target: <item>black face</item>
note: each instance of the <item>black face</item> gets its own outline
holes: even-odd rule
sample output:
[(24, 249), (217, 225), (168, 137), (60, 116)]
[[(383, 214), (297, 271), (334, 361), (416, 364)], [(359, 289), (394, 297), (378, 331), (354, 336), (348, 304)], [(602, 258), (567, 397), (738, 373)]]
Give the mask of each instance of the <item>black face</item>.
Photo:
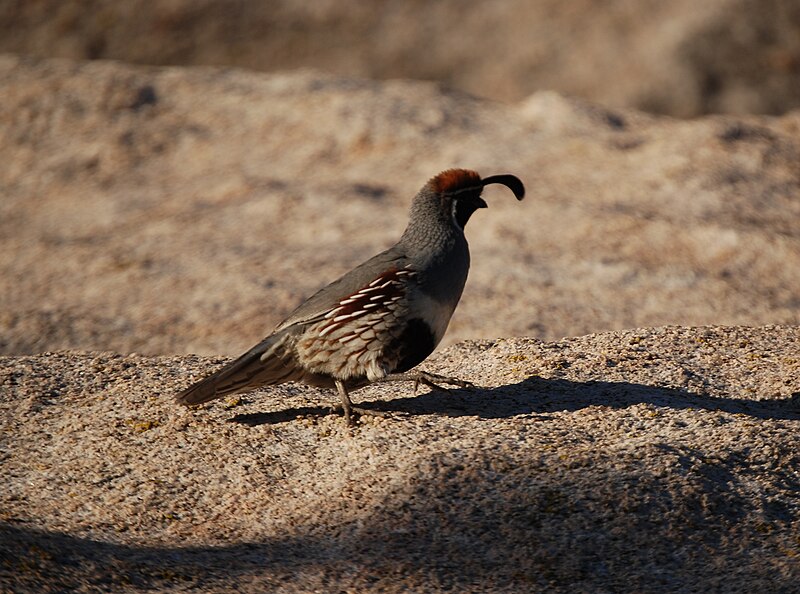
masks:
[(454, 196), (452, 200), (452, 214), (454, 222), (463, 230), (466, 224), (473, 213), (479, 208), (487, 208), (487, 203), (481, 198), (479, 193), (465, 193)]

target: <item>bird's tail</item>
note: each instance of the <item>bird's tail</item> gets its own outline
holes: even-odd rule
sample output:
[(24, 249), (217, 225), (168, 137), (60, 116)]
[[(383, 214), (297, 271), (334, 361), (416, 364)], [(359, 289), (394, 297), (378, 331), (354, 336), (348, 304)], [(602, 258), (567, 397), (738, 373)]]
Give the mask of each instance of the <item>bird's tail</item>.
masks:
[(177, 402), (187, 405), (195, 405), (204, 403), (226, 395), (245, 391), (266, 385), (272, 385), (295, 379), (301, 375), (285, 345), (287, 336), (280, 334), (269, 337), (235, 360), (227, 364), (212, 374), (176, 395)]

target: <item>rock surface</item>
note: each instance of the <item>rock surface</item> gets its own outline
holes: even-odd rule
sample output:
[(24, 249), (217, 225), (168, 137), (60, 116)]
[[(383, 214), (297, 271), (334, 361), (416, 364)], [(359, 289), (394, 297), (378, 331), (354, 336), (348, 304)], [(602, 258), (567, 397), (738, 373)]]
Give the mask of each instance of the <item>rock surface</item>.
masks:
[(502, 188), (487, 189), (488, 210), (477, 213), (466, 229), (474, 258), (470, 278), (446, 341), (525, 335), (546, 339), (634, 327), (666, 325), (800, 323), (800, 111), (781, 117), (714, 117), (686, 122), (606, 109), (542, 92), (515, 106), (493, 103), (418, 82), (372, 82), (341, 79), (312, 72), (272, 75), (217, 69), (157, 69), (102, 62), (39, 61), (8, 56), (1, 58), (0, 173), (0, 353), (18, 354), (70, 348), (153, 354), (238, 354), (260, 339), (304, 297), (397, 240), (404, 227), (411, 197), (433, 174), (452, 166), (471, 167), (485, 175), (511, 171), (527, 183), (528, 198), (519, 204)]
[[(712, 117), (686, 122), (609, 109), (545, 92), (506, 106), (415, 81), (368, 82), (305, 72), (266, 75), (219, 68), (154, 68), (0, 56), (0, 187), (0, 382), (2, 486), (0, 494), (0, 589), (18, 592), (108, 591), (607, 592), (627, 591), (794, 592), (800, 577), (800, 169), (800, 111), (780, 117)], [(470, 278), (442, 350), (425, 364), (429, 370), (474, 380), (482, 389), (415, 394), (408, 385), (373, 386), (356, 394), (368, 406), (394, 414), (350, 429), (327, 411), (331, 395), (292, 384), (189, 411), (174, 405), (171, 394), (261, 338), (306, 295), (397, 239), (411, 198), (428, 177), (453, 165), (518, 175), (528, 184), (528, 200), (518, 203), (501, 189), (486, 190), (490, 209), (478, 213), (467, 228), (474, 258)]]
[(0, 358), (3, 471), (0, 582), (14, 592), (96, 591), (289, 592), (329, 591), (378, 592), (795, 592), (800, 572), (800, 328), (769, 326), (642, 329), (545, 342), (523, 338), (461, 343), (436, 355), (425, 367), (434, 372), (463, 375), (484, 388), (414, 394), (409, 385), (372, 386), (357, 393), (364, 406), (393, 412), (391, 419), (366, 418), (352, 430), (325, 409), (332, 396), (310, 388), (284, 386), (189, 411), (172, 403), (170, 394), (220, 360), (75, 352)]
[(441, 0), (434, 3), (417, 0), (401, 2), (347, 0), (306, 2), (301, 0), (128, 0), (119, 3), (102, 0), (7, 0), (0, 4), (0, 51), (79, 59), (111, 58), (130, 62), (167, 65), (228, 65), (270, 71), (312, 67), (348, 77), (433, 79), (474, 94), (514, 102), (540, 89), (551, 89), (615, 107), (628, 107), (686, 117), (709, 113), (782, 113), (800, 105), (800, 5), (794, 0), (579, 0)]

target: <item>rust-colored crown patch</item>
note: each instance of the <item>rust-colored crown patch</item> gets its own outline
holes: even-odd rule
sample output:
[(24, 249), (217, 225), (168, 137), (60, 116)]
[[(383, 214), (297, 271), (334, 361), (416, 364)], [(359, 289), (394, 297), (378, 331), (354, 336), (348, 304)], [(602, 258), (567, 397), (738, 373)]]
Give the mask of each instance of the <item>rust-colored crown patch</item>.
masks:
[(478, 173), (474, 171), (465, 169), (449, 169), (440, 173), (431, 179), (430, 183), (433, 190), (438, 193), (451, 193), (468, 188), (482, 188), (481, 178)]

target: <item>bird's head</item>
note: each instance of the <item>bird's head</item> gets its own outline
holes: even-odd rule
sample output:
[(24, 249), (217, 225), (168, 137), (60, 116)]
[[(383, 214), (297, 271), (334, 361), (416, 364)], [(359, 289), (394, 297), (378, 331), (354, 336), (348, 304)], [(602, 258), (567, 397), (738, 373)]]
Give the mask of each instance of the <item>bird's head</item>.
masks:
[(491, 176), (482, 179), (477, 172), (465, 169), (447, 169), (429, 180), (418, 196), (418, 200), (423, 200), (434, 203), (441, 216), (463, 230), (471, 215), (479, 208), (486, 208), (487, 204), (481, 196), (484, 187), (491, 184), (499, 184), (504, 185), (510, 189), (518, 200), (522, 200), (526, 192), (521, 181), (515, 176), (508, 174)]

